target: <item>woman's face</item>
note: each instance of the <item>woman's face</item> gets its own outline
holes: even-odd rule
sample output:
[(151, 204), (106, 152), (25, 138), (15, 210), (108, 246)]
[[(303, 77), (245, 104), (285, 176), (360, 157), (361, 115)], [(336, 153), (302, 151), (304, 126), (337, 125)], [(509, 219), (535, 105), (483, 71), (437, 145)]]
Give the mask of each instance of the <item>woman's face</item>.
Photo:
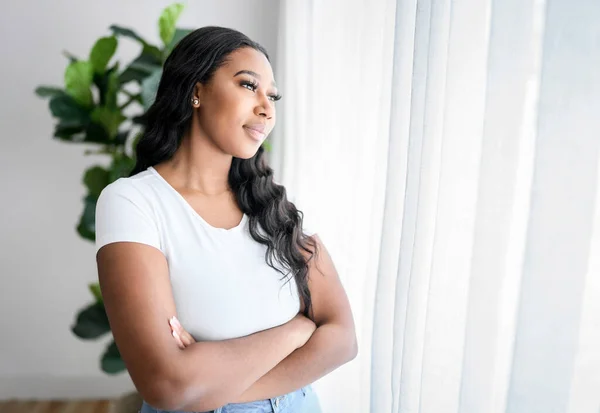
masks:
[(251, 48), (242, 48), (231, 53), (227, 63), (216, 70), (210, 82), (205, 85), (198, 83), (194, 97), (198, 97), (199, 102), (196, 106), (199, 126), (205, 136), (224, 152), (238, 158), (247, 159), (254, 156), (262, 143), (272, 130), (276, 120), (275, 101), (277, 94), (271, 65), (265, 56), (260, 52)]

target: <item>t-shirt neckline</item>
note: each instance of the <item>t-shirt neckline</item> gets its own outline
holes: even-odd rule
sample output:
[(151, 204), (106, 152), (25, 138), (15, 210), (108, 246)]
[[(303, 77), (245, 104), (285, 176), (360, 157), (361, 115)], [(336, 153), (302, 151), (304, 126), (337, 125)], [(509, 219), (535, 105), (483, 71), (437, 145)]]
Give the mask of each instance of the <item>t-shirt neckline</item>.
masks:
[(189, 203), (173, 186), (156, 171), (154, 167), (151, 166), (147, 168), (150, 171), (178, 198), (193, 215), (197, 217), (200, 222), (205, 226), (214, 231), (223, 232), (227, 233), (230, 232), (234, 232), (242, 228), (245, 224), (247, 220), (247, 216), (244, 212), (239, 223), (235, 226), (231, 228), (223, 228), (215, 227), (207, 222)]

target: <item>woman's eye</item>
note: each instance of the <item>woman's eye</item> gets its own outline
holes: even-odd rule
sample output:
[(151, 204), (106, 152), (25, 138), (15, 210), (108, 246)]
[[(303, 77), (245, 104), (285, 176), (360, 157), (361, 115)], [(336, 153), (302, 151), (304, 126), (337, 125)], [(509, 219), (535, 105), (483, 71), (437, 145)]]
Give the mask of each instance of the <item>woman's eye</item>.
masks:
[(255, 91), (257, 87), (256, 85), (251, 83), (245, 82), (243, 82), (242, 85), (244, 87), (248, 89), (248, 90)]
[[(255, 93), (258, 88), (258, 84), (249, 82), (241, 82), (241, 86)], [(269, 95), (268, 98), (273, 102), (275, 102), (281, 99), (281, 95), (277, 94), (278, 95)]]

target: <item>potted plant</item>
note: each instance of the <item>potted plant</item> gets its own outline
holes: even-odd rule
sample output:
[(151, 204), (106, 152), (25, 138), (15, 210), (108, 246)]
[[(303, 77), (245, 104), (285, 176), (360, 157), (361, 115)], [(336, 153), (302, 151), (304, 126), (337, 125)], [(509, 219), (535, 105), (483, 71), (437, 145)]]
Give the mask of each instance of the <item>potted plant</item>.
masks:
[[(183, 4), (175, 3), (165, 8), (159, 17), (158, 26), (162, 45), (152, 45), (130, 29), (114, 25), (110, 26), (111, 35), (99, 38), (92, 47), (86, 60), (65, 52), (65, 56), (69, 59), (64, 76), (64, 87), (40, 86), (35, 91), (39, 97), (49, 98), (49, 108), (56, 121), (53, 138), (73, 144), (82, 144), (89, 147), (84, 154), (99, 154), (109, 157), (109, 167), (97, 165), (88, 168), (82, 178), (88, 194), (83, 198), (83, 210), (76, 229), (80, 237), (91, 242), (95, 242), (95, 214), (96, 202), (102, 190), (108, 185), (121, 177), (128, 176), (135, 163), (133, 149), (143, 130), (144, 114), (153, 102), (164, 62), (177, 43), (193, 30), (177, 28), (176, 23), (184, 8)], [(98, 283), (91, 283), (89, 288), (94, 298), (93, 302), (78, 312), (75, 322), (70, 328), (77, 337), (86, 340), (96, 340), (111, 332)], [(114, 340), (111, 339), (100, 359), (100, 368), (108, 374), (116, 374), (126, 370)], [(121, 40), (136, 41), (141, 47), (140, 55), (122, 69), (119, 61), (110, 63)], [(123, 397), (121, 404), (113, 406), (113, 411), (138, 411), (140, 399), (134, 394)]]

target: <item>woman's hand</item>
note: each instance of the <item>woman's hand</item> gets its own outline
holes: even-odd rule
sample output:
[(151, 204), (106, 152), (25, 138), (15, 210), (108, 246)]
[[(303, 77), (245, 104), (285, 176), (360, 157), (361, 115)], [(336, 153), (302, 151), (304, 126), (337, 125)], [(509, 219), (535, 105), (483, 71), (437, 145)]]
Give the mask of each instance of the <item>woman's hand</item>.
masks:
[[(293, 332), (291, 336), (294, 340), (296, 344), (296, 348), (302, 347), (310, 338), (316, 329), (317, 328), (314, 322), (300, 313), (298, 313), (294, 318), (287, 323)], [(182, 349), (184, 349), (197, 341), (184, 329), (175, 316), (168, 320), (174, 337), (178, 345)]]
[(178, 345), (182, 349), (184, 349), (197, 341), (184, 329), (175, 316), (173, 316), (169, 321), (173, 337), (174, 337)]

